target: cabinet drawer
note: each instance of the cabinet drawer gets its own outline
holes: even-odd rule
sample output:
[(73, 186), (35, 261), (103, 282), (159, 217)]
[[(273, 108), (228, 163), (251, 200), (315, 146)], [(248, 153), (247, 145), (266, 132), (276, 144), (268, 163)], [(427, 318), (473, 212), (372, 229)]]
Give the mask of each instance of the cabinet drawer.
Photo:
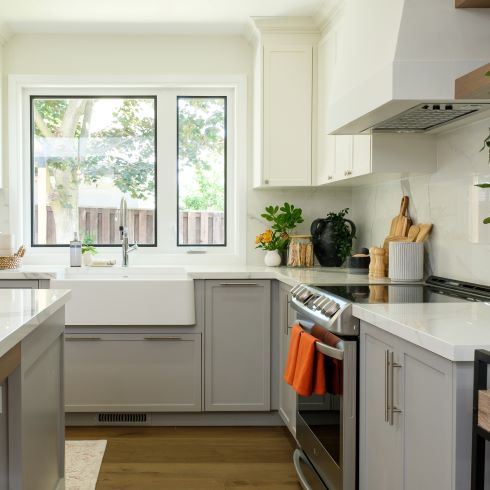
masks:
[(65, 355), (65, 388), (66, 410), (72, 412), (115, 411), (148, 411), (152, 412), (193, 411), (201, 411), (201, 334), (72, 334), (66, 336)]

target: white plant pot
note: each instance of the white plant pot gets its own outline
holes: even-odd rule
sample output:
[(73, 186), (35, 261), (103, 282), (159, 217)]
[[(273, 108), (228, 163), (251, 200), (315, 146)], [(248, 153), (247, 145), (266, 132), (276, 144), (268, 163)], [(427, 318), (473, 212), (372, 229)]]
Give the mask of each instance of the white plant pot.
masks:
[(82, 262), (84, 266), (90, 266), (92, 262), (92, 254), (88, 253), (82, 254)]
[(281, 263), (281, 257), (278, 251), (277, 250), (273, 250), (271, 251), (267, 251), (264, 260), (265, 265), (269, 267), (276, 267), (280, 265)]

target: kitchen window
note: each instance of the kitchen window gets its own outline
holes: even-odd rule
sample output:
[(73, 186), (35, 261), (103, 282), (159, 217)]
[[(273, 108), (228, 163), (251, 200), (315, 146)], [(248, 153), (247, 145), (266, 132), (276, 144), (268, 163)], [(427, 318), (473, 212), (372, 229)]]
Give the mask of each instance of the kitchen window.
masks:
[(120, 244), (118, 217), (119, 204), (122, 196), (126, 196), (130, 216), (129, 233), (133, 240), (141, 245), (156, 246), (156, 178), (157, 156), (156, 146), (157, 100), (155, 96), (136, 97), (104, 96), (30, 96), (31, 127), (31, 242), (33, 246), (66, 246), (77, 231), (82, 239), (89, 239), (97, 246), (108, 246)]
[(120, 254), (119, 223), (120, 199), (125, 196), (130, 209), (129, 241), (143, 246), (133, 257), (142, 263), (153, 261), (151, 257), (160, 254), (164, 263), (195, 264), (234, 264), (245, 260), (247, 156), (247, 115), (246, 78), (242, 76), (223, 76), (221, 80), (208, 77), (132, 77), (126, 82), (119, 77), (64, 77), (10, 76), (9, 103), (12, 115), (9, 120), (9, 216), (12, 231), (19, 243), (26, 243), (28, 257), (50, 256), (54, 262), (65, 256), (67, 245), (77, 231), (82, 239), (90, 236), (97, 247), (106, 247), (101, 253), (117, 260)]
[(178, 246), (226, 246), (226, 180), (227, 116), (227, 98), (223, 96), (177, 96), (177, 107), (178, 141), (177, 145), (178, 189), (177, 195), (178, 207), (178, 224), (177, 242)]

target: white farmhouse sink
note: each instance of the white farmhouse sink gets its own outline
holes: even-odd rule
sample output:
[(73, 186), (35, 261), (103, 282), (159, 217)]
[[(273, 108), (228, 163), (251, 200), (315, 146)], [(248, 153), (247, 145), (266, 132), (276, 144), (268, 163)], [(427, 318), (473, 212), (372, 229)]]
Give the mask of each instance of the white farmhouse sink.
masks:
[(72, 289), (72, 298), (66, 306), (66, 325), (191, 325), (195, 323), (194, 283), (182, 267), (114, 267), (112, 268), (95, 268), (67, 269), (63, 279), (51, 280), (51, 288)]

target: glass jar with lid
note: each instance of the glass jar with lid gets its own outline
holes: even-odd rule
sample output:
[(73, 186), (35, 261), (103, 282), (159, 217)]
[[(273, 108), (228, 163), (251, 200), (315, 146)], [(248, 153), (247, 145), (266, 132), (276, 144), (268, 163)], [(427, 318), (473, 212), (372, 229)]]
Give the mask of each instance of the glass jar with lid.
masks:
[(314, 263), (313, 246), (311, 235), (291, 235), (288, 250), (287, 267), (313, 267)]

